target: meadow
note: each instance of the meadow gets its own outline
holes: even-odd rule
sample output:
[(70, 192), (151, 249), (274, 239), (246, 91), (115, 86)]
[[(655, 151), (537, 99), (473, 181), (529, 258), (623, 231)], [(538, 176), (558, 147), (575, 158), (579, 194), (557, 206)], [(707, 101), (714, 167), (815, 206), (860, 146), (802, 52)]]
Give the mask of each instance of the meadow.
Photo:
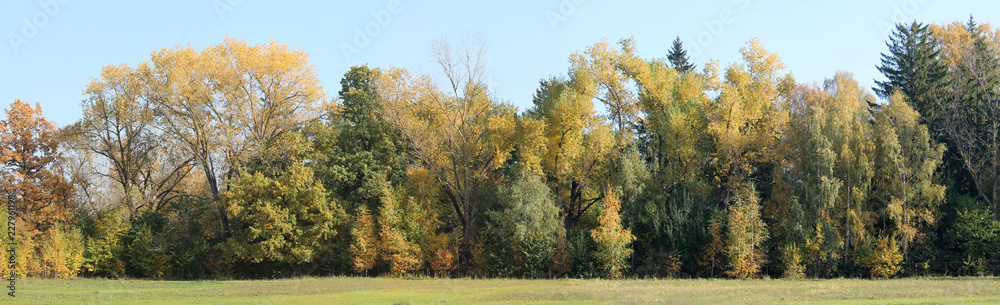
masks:
[(271, 280), (200, 281), (120, 280), (82, 278), (57, 280), (26, 279), (17, 282), (17, 297), (4, 297), (3, 303), (22, 304), (313, 304), (656, 304), (662, 303), (697, 304), (769, 304), (778, 303), (803, 304), (1000, 304), (1000, 277), (950, 278), (946, 277), (879, 280), (849, 279), (814, 280), (783, 280), (661, 279), (637, 280), (562, 279), (546, 280), (494, 279), (376, 278), (350, 277), (304, 278)]

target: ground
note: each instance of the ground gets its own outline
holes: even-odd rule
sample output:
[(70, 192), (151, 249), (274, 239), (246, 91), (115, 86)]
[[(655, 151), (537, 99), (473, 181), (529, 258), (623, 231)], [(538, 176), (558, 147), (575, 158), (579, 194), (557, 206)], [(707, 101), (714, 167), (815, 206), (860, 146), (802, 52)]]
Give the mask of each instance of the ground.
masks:
[(572, 304), (645, 304), (651, 303), (758, 304), (785, 303), (830, 304), (1000, 304), (1000, 277), (962, 278), (913, 278), (882, 280), (844, 279), (818, 280), (620, 280), (614, 281), (590, 279), (527, 280), (509, 279), (443, 279), (421, 278), (403, 279), (338, 277), (252, 281), (179, 281), (80, 279), (56, 280), (24, 279), (16, 282), (16, 298), (4, 296), (0, 303), (29, 304), (145, 304), (155, 303), (176, 304), (253, 304), (270, 303), (293, 304)]

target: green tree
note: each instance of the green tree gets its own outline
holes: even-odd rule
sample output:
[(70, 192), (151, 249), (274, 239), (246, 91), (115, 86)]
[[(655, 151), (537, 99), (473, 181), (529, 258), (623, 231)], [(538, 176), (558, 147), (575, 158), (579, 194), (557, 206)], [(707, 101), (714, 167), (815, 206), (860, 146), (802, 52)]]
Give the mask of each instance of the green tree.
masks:
[(679, 36), (672, 42), (672, 47), (667, 56), (668, 60), (669, 60), (672, 67), (679, 73), (684, 73), (695, 69), (695, 64), (689, 63), (689, 59), (687, 55), (687, 51), (683, 49), (683, 46)]
[(389, 183), (399, 183), (404, 179), (408, 153), (397, 129), (386, 121), (381, 112), (382, 107), (376, 93), (376, 83), (380, 69), (371, 69), (366, 66), (353, 66), (342, 78), (339, 94), (341, 105), (328, 115), (328, 122), (307, 127), (306, 132), (316, 148), (315, 154), (311, 157), (316, 162), (312, 165), (316, 170), (318, 179), (322, 180), (326, 188), (340, 198), (344, 199), (348, 209), (352, 213), (362, 204), (374, 209), (381, 204), (382, 188)]
[(396, 198), (387, 187), (382, 197), (383, 203), (380, 209), (378, 222), (379, 230), (380, 252), (382, 256), (382, 260), (388, 265), (391, 276), (401, 276), (417, 269), (422, 264), (421, 257), (421, 249), (411, 240), (407, 237), (404, 233), (400, 210), (397, 207)]
[(881, 63), (878, 67), (879, 71), (886, 77), (885, 81), (875, 81), (876, 85), (873, 89), (877, 95), (888, 100), (895, 90), (899, 90), (922, 116), (925, 121), (934, 124), (941, 118), (943, 109), (938, 94), (946, 75), (946, 68), (939, 60), (939, 50), (936, 46), (927, 25), (915, 21), (910, 24), (897, 24), (886, 45), (889, 49), (889, 53), (882, 53)]
[(220, 200), (233, 220), (233, 235), (222, 245), (229, 255), (238, 259), (256, 263), (268, 261), (294, 264), (312, 261), (315, 250), (322, 243), (339, 233), (333, 229), (343, 218), (343, 211), (336, 202), (328, 200), (326, 191), (319, 182), (314, 179), (312, 170), (299, 163), (295, 163), (284, 172), (275, 177), (268, 177), (259, 172), (242, 174), (231, 181), (228, 192), (223, 193)]
[(559, 210), (552, 194), (541, 178), (531, 172), (521, 171), (512, 182), (501, 187), (497, 195), (497, 209), (487, 212), (485, 229), (498, 240), (496, 247), (514, 252), (512, 256), (500, 261), (508, 266), (523, 266), (522, 274), (535, 277), (545, 274), (552, 258), (558, 239), (565, 234), (559, 216)]

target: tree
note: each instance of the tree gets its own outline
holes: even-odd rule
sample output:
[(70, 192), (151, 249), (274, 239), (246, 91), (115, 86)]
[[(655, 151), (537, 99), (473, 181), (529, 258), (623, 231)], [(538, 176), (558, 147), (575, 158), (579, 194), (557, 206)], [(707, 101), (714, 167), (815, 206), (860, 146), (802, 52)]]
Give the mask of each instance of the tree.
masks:
[(497, 195), (497, 209), (486, 212), (486, 229), (498, 242), (496, 247), (514, 252), (514, 257), (503, 258), (500, 263), (510, 266), (523, 266), (522, 274), (529, 276), (537, 276), (545, 273), (551, 261), (558, 239), (565, 234), (560, 222), (559, 209), (551, 192), (539, 176), (522, 170), (509, 185), (502, 185)]
[(358, 210), (354, 225), (351, 231), (352, 242), (349, 249), (352, 257), (352, 269), (357, 273), (365, 273), (374, 266), (378, 253), (378, 242), (375, 235), (375, 224), (366, 206), (361, 206)]
[(667, 56), (668, 60), (669, 60), (672, 67), (679, 73), (684, 73), (695, 69), (695, 65), (690, 63), (687, 55), (687, 51), (683, 49), (682, 43), (679, 36), (673, 41), (672, 47)]
[[(604, 40), (588, 48), (582, 53), (575, 53), (570, 56), (571, 65), (570, 72), (570, 86), (579, 94), (598, 100), (606, 106), (609, 118), (615, 128), (615, 146), (621, 148), (630, 139), (639, 125), (639, 116), (638, 102), (635, 92), (629, 88), (631, 84), (628, 75), (620, 72), (619, 67), (622, 54)], [(625, 50), (633, 48), (634, 43), (628, 39), (623, 39), (620, 43)]]
[(985, 40), (977, 39), (964, 53), (952, 78), (950, 88), (953, 93), (949, 98), (949, 102), (944, 122), (944, 129), (956, 149), (962, 164), (972, 179), (977, 195), (991, 208), (995, 219), (1000, 219), (1000, 212), (997, 207), (1000, 196), (1000, 61), (995, 50), (990, 48)]
[(943, 87), (941, 81), (945, 78), (946, 68), (938, 59), (940, 50), (936, 47), (927, 25), (915, 21), (908, 25), (898, 23), (886, 44), (889, 49), (889, 54), (883, 53), (878, 70), (888, 79), (884, 81), (875, 80), (876, 86), (872, 88), (878, 96), (888, 99), (898, 88), (926, 122), (937, 124), (942, 114), (942, 106), (937, 95), (939, 88)]
[(715, 141), (715, 151), (712, 157), (715, 164), (715, 180), (721, 186), (720, 197), (723, 207), (727, 209), (733, 194), (755, 171), (755, 164), (774, 160), (776, 146), (788, 119), (787, 98), (795, 82), (789, 74), (781, 74), (784, 67), (778, 56), (765, 50), (759, 40), (753, 39), (741, 51), (744, 63), (730, 65), (726, 70), (725, 82), (721, 84), (718, 95), (708, 115), (709, 119), (708, 130)]
[[(869, 103), (875, 99), (854, 80), (850, 73), (838, 72), (834, 77), (826, 80), (822, 88), (812, 85), (798, 85), (790, 97), (790, 120), (779, 147), (782, 162), (774, 174), (775, 185), (765, 205), (765, 215), (772, 223), (772, 238), (779, 244), (784, 244), (784, 248), (802, 252), (803, 261), (814, 275), (820, 273), (828, 277), (864, 238), (866, 227), (873, 224), (863, 221), (871, 211), (868, 199), (872, 185), (874, 147), (871, 140), (873, 132)], [(786, 257), (795, 255), (785, 252)]]
[(311, 158), (316, 161), (313, 166), (317, 172), (317, 176), (332, 193), (345, 200), (349, 212), (353, 211), (360, 205), (366, 205), (372, 210), (381, 204), (382, 188), (387, 184), (401, 182), (406, 175), (407, 156), (406, 145), (400, 138), (399, 130), (389, 123), (382, 114), (381, 100), (377, 98), (376, 86), (380, 71), (363, 66), (354, 66), (343, 76), (339, 93), (341, 104), (334, 112), (328, 114), (330, 121), (305, 128), (316, 147), (316, 153)]
[(907, 263), (911, 260), (910, 249), (913, 243), (926, 243), (925, 234), (933, 228), (939, 218), (938, 207), (945, 199), (945, 186), (935, 183), (935, 174), (942, 161), (945, 145), (935, 143), (930, 136), (927, 126), (919, 122), (920, 115), (905, 102), (905, 97), (897, 93), (892, 96), (889, 104), (875, 116), (874, 121), (876, 152), (874, 181), (876, 188), (874, 196), (885, 208), (884, 214), (888, 223), (892, 225), (892, 237), (897, 238)]
[(147, 63), (142, 63), (134, 68), (123, 65), (102, 67), (101, 80), (92, 80), (85, 91), (88, 97), (83, 103), (84, 117), (68, 129), (71, 133), (77, 133), (83, 138), (78, 141), (80, 148), (105, 158), (111, 165), (110, 173), (100, 173), (119, 184), (125, 205), (129, 211), (129, 221), (133, 220), (141, 214), (144, 209), (160, 210), (183, 194), (179, 188), (192, 169), (192, 158), (178, 156), (175, 148), (165, 143), (161, 133), (157, 132), (156, 119), (151, 101), (157, 98), (148, 83), (153, 69)]
[(633, 252), (629, 244), (636, 240), (630, 229), (622, 227), (619, 212), (622, 205), (613, 189), (609, 188), (605, 191), (604, 206), (604, 210), (599, 219), (599, 226), (591, 231), (591, 236), (594, 240), (597, 246), (596, 250), (593, 255), (605, 277), (610, 278), (617, 278), (621, 276), (623, 271), (628, 268), (628, 261)]
[(572, 236), (574, 226), (587, 211), (602, 198), (601, 192), (593, 187), (606, 179), (605, 166), (614, 151), (614, 145), (609, 127), (594, 112), (592, 98), (574, 89), (571, 82), (552, 78), (540, 82), (540, 86), (533, 97), (533, 106), (524, 113), (526, 118), (540, 121), (543, 125), (540, 135), (544, 141), (543, 147), (535, 152), (522, 147), (518, 151), (521, 159), (537, 158), (541, 164), (541, 172), (545, 177), (553, 193), (557, 196), (567, 236)]
[(754, 184), (749, 182), (737, 192), (735, 204), (730, 207), (726, 223), (726, 250), (729, 261), (729, 269), (726, 274), (742, 279), (756, 277), (765, 261), (765, 249), (763, 244), (768, 238), (767, 226), (761, 218), (759, 200)]
[(380, 209), (378, 225), (379, 225), (380, 252), (383, 257), (382, 260), (387, 262), (391, 276), (401, 276), (418, 268), (422, 264), (420, 248), (405, 236), (402, 227), (400, 212), (397, 208), (395, 197), (388, 188), (383, 190), (387, 193), (382, 197), (383, 203)]
[(36, 235), (46, 232), (59, 222), (67, 220), (70, 213), (69, 199), (73, 190), (61, 174), (55, 171), (55, 164), (60, 161), (61, 156), (59, 152), (55, 126), (44, 118), (40, 105), (36, 104), (34, 108), (19, 100), (15, 100), (6, 111), (6, 118), (0, 122), (0, 171), (3, 181), (0, 185), (0, 192), (7, 198), (16, 202), (16, 211), (12, 211), (24, 224), (24, 228)]
[(312, 170), (299, 163), (295, 163), (284, 172), (275, 177), (268, 177), (260, 172), (251, 173), (245, 172), (233, 179), (228, 190), (221, 195), (220, 202), (233, 218), (232, 235), (223, 246), (232, 257), (255, 263), (267, 261), (294, 264), (312, 261), (315, 249), (323, 242), (339, 233), (334, 228), (343, 219), (343, 209), (335, 202), (328, 200), (326, 192), (318, 181), (314, 180)]
[[(272, 40), (265, 44), (251, 45), (227, 37), (223, 43), (210, 46), (199, 52), (191, 48), (163, 49), (153, 52), (151, 61), (156, 68), (151, 81), (156, 97), (154, 110), (162, 115), (158, 123), (173, 144), (183, 149), (205, 176), (213, 201), (217, 202), (226, 180), (239, 174), (244, 163), (259, 153), (255, 148), (269, 146), (276, 139), (318, 116), (315, 106), (324, 104), (325, 97), (318, 76), (308, 61), (308, 54), (302, 51), (291, 51), (284, 45)], [(228, 216), (224, 207), (218, 204), (223, 235), (230, 234)]]
[(441, 92), (427, 75), (414, 80), (405, 69), (391, 68), (380, 73), (377, 87), (378, 97), (382, 102), (382, 112), (386, 119), (399, 130), (411, 149), (413, 157), (421, 162), (420, 166), (431, 172), (443, 188), (462, 229), (463, 248), (467, 249), (482, 204), (477, 193), (481, 188), (494, 182), (499, 169), (506, 163), (514, 146), (515, 123), (513, 106), (495, 101), (489, 94), (483, 79), (483, 57), (486, 50), (483, 41), (474, 39), (466, 42), (463, 52), (454, 52), (446, 41), (434, 45), (435, 58), (445, 74), (450, 92)]

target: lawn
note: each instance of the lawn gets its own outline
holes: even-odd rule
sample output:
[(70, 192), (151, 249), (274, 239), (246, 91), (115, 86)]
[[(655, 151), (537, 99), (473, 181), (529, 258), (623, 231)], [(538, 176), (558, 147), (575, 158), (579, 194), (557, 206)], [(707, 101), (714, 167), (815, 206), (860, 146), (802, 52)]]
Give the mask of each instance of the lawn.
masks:
[(271, 303), (298, 304), (557, 304), (598, 304), (695, 303), (718, 304), (738, 303), (875, 304), (1000, 304), (1000, 278), (915, 278), (884, 280), (841, 279), (823, 280), (590, 280), (564, 279), (555, 280), (457, 279), (416, 278), (410, 279), (328, 277), (254, 281), (173, 281), (88, 279), (46, 280), (28, 279), (17, 281), (17, 298), (4, 296), (0, 303), (29, 304), (145, 304), (151, 303), (226, 304)]

